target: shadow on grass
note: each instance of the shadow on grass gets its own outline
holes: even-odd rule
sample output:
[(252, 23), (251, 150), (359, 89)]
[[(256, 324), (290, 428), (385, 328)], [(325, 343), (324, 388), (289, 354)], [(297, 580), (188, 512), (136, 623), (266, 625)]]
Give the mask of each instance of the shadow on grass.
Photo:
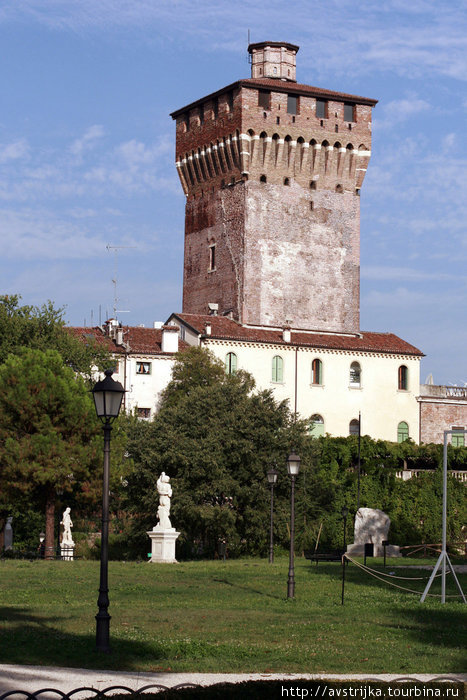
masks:
[(145, 661), (159, 671), (170, 671), (168, 656), (178, 652), (183, 657), (184, 651), (158, 641), (144, 641), (112, 637), (111, 627), (111, 654), (97, 652), (95, 645), (95, 635), (88, 633), (71, 633), (59, 628), (60, 621), (66, 620), (66, 616), (59, 616), (43, 618), (22, 608), (4, 608), (0, 609), (0, 659), (3, 664), (18, 664), (97, 669), (138, 670)]
[(231, 582), (226, 579), (213, 578), (212, 580), (215, 582), (224, 584), (237, 589), (244, 590), (250, 593), (254, 593), (261, 596), (272, 598), (276, 600), (283, 600), (283, 596), (276, 595), (250, 587), (252, 586), (239, 585), (241, 584)]

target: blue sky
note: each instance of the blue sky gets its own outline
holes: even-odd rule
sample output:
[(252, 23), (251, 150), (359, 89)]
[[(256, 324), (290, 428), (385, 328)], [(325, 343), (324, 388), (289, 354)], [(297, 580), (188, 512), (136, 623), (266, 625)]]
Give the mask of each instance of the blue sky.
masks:
[(361, 195), (361, 329), (394, 332), (420, 348), (427, 356), (422, 362), (421, 381), (431, 372), (436, 383), (467, 383), (467, 135), (467, 9), (464, 0), (359, 0), (299, 0), (289, 3), (236, 0), (2, 0), (0, 11), (2, 62), (0, 69), (0, 291), (21, 294), (25, 303), (40, 304), (49, 299), (66, 309), (66, 319), (73, 325), (91, 324), (112, 314), (115, 253), (105, 246), (118, 246), (118, 305), (123, 323), (151, 325), (181, 308), (184, 212), (184, 197), (174, 168), (174, 125), (168, 113), (200, 97), (249, 74), (246, 49), (248, 28), (253, 41), (286, 41), (298, 44), (297, 81), (380, 100), (374, 111), (372, 157)]

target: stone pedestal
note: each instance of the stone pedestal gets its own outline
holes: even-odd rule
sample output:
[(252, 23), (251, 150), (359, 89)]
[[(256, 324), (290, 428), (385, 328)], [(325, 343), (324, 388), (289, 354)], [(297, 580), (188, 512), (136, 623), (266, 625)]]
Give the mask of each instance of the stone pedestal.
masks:
[[(346, 549), (347, 553), (352, 556), (364, 557), (365, 544), (356, 543), (354, 544), (349, 544)], [(386, 545), (386, 557), (401, 557), (400, 547), (395, 545)], [(378, 543), (373, 543), (373, 557), (384, 557), (384, 548), (382, 544)]]
[(175, 528), (161, 529), (156, 526), (152, 531), (147, 532), (147, 534), (150, 538), (152, 547), (150, 562), (157, 563), (177, 563), (175, 556), (175, 544), (180, 533), (175, 530)]
[(75, 544), (69, 544), (61, 543), (60, 547), (61, 555), (61, 559), (64, 560), (69, 561), (73, 561), (74, 559), (74, 552)]

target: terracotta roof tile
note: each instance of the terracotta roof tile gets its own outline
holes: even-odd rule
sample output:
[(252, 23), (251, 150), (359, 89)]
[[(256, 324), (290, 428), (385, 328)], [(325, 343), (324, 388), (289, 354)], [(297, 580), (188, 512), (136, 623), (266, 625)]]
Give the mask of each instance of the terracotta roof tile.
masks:
[[(129, 350), (131, 354), (171, 355), (174, 353), (164, 353), (161, 348), (162, 340), (162, 328), (150, 328), (126, 326), (119, 327), (123, 332), (123, 340), (125, 344), (129, 344)], [(126, 348), (123, 346), (119, 345), (102, 331), (100, 327), (68, 327), (67, 329), (74, 335), (85, 342), (89, 339), (93, 339), (100, 345), (104, 346), (109, 352), (116, 353), (124, 353)], [(183, 341), (179, 339), (179, 350), (182, 351), (189, 346)]]
[(257, 328), (242, 325), (227, 317), (206, 315), (188, 314), (180, 314), (174, 314), (174, 318), (178, 318), (197, 332), (204, 335), (206, 323), (211, 323), (211, 335), (206, 337), (217, 339), (266, 343), (329, 349), (423, 356), (422, 352), (417, 348), (391, 333), (363, 332), (358, 335), (317, 332), (307, 332), (302, 329), (291, 329), (291, 342), (287, 343), (282, 339), (282, 330), (276, 330), (265, 327)]

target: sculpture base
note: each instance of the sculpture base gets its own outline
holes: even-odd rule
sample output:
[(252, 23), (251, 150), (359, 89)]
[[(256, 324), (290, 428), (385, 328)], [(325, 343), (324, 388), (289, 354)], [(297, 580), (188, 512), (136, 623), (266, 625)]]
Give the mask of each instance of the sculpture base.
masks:
[(175, 528), (166, 529), (164, 530), (155, 528), (151, 531), (147, 532), (147, 534), (151, 540), (151, 557), (148, 562), (157, 563), (177, 563), (175, 556), (175, 544), (180, 533), (175, 530)]
[(69, 561), (73, 561), (74, 559), (74, 551), (75, 545), (74, 543), (72, 544), (61, 544), (60, 547), (61, 556), (61, 560)]
[[(379, 543), (373, 543), (373, 557), (384, 557), (384, 549), (386, 550), (386, 557), (398, 557), (402, 556), (400, 552), (400, 547), (395, 545), (388, 545), (384, 548), (383, 545)], [(363, 557), (365, 552), (365, 544), (348, 544), (346, 551), (350, 556), (354, 556)]]

